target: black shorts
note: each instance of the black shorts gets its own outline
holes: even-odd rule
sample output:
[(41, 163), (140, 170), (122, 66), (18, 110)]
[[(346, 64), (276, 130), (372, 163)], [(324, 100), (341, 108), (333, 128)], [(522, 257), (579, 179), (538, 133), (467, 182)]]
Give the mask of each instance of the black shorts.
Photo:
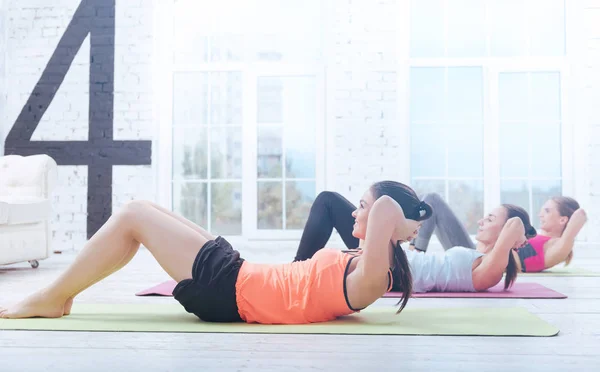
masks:
[(204, 321), (213, 322), (238, 322), (242, 321), (239, 315), (236, 299), (236, 282), (243, 260), (240, 255), (226, 240), (219, 236), (214, 240), (208, 241), (200, 250), (194, 261), (192, 269), (192, 279), (185, 279), (178, 283), (173, 292), (174, 298), (181, 303), (187, 312), (194, 314)]

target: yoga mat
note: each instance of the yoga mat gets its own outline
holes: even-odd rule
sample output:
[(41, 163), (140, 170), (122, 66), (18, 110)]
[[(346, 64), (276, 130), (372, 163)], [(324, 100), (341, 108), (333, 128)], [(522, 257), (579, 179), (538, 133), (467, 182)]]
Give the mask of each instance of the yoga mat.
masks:
[(600, 272), (597, 272), (581, 268), (568, 266), (566, 267), (556, 267), (539, 272), (524, 273), (520, 273), (517, 275), (532, 276), (562, 276), (585, 277), (600, 277)]
[(523, 308), (408, 308), (396, 316), (396, 307), (372, 307), (355, 314), (329, 322), (301, 325), (270, 325), (235, 323), (215, 323), (203, 322), (193, 315), (189, 314), (178, 304), (149, 305), (145, 304), (76, 304), (73, 307), (71, 315), (57, 319), (36, 318), (32, 319), (0, 319), (0, 329), (5, 330), (97, 331), (128, 332), (241, 333), (316, 334), (339, 334), (410, 335), (503, 336), (555, 336), (559, 330)]
[(177, 282), (173, 280), (169, 280), (147, 289), (139, 292), (134, 295), (139, 296), (171, 296), (174, 289), (177, 284)]
[[(515, 283), (510, 289), (504, 291), (504, 283), (500, 283), (485, 292), (438, 292), (414, 293), (412, 297), (419, 298), (517, 298), (540, 299), (561, 299), (568, 297), (563, 294), (536, 283)], [(390, 292), (382, 296), (388, 298), (401, 298), (401, 292)]]
[[(503, 287), (503, 283), (500, 283), (486, 292), (441, 292), (415, 293), (412, 297), (419, 298), (515, 298), (558, 299), (567, 298), (567, 296), (536, 283), (515, 283), (508, 291), (504, 291)], [(176, 285), (176, 281), (167, 281), (160, 284), (135, 294), (138, 296), (172, 296), (172, 291)], [(401, 293), (394, 292), (389, 292), (382, 297), (399, 298)]]

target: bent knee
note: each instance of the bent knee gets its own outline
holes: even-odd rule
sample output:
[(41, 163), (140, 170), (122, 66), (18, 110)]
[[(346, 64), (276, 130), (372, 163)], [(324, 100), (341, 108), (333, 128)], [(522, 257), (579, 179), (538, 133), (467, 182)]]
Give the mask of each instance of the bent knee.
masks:
[(315, 202), (324, 202), (336, 199), (340, 197), (340, 194), (336, 192), (332, 191), (323, 191), (319, 193), (315, 199)]
[(135, 221), (146, 212), (148, 209), (153, 207), (149, 201), (141, 200), (133, 200), (125, 203), (119, 210), (117, 214), (120, 218), (126, 221)]

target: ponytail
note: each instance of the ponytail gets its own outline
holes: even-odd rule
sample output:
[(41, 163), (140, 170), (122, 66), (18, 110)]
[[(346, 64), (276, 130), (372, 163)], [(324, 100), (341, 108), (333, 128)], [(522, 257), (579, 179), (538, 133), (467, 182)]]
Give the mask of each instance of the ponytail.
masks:
[(517, 267), (516, 261), (513, 254), (513, 253), (512, 249), (509, 253), (509, 259), (508, 264), (506, 270), (504, 288), (506, 290), (512, 286), (517, 277), (518, 272)]
[(392, 272), (394, 284), (393, 287), (394, 290), (402, 293), (402, 296), (396, 305), (400, 305), (400, 306), (396, 314), (400, 313), (403, 310), (412, 294), (413, 288), (413, 281), (409, 263), (406, 254), (398, 241), (394, 246), (394, 268)]

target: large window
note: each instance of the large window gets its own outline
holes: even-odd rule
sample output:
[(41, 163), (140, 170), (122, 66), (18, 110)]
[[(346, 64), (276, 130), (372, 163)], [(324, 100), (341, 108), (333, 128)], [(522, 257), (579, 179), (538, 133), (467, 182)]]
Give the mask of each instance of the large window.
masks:
[(435, 192), (446, 197), (471, 232), (476, 229), (476, 222), (483, 212), (483, 79), (481, 67), (413, 67), (410, 74), (411, 78), (410, 88), (411, 102), (411, 166), (412, 184), (420, 193)]
[(473, 234), (483, 213), (500, 203), (514, 203), (525, 207), (534, 218), (547, 197), (564, 193), (563, 153), (565, 149), (561, 99), (565, 67), (565, 0), (417, 0), (410, 4), (410, 90), (411, 180), (418, 193), (436, 192), (441, 194), (458, 214), (469, 231)]
[(531, 73), (515, 72), (499, 73), (498, 83), (499, 109), (499, 126), (501, 199), (502, 203), (512, 203), (525, 207), (535, 216), (547, 198), (562, 194), (561, 123), (560, 74), (556, 72), (535, 72)]
[(161, 67), (169, 69), (169, 76), (163, 83), (171, 102), (161, 109), (161, 125), (171, 128), (160, 139), (170, 143), (170, 151), (162, 153), (171, 158), (170, 169), (162, 171), (171, 175), (169, 184), (162, 187), (171, 196), (162, 200), (172, 205), (173, 209), (216, 234), (264, 237), (294, 237), (305, 223), (309, 209), (318, 189), (323, 187), (322, 150), (324, 80), (323, 72), (321, 3), (317, 0), (293, 4), (276, 0), (233, 1), (182, 0), (162, 3), (162, 16), (172, 20), (161, 45), (169, 45)]

